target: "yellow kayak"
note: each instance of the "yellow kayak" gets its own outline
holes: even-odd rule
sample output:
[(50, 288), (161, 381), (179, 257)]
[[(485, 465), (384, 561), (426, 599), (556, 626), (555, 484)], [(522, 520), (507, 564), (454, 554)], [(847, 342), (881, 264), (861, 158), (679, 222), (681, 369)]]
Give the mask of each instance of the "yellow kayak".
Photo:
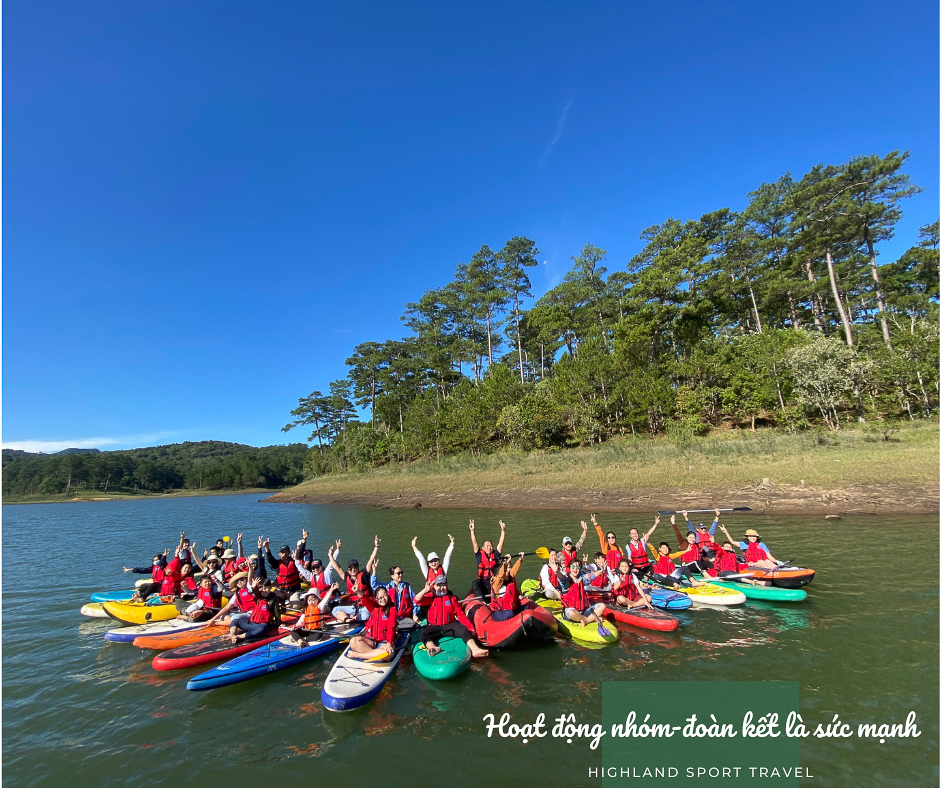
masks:
[(583, 624), (566, 620), (560, 603), (554, 600), (543, 599), (537, 601), (537, 604), (550, 610), (558, 623), (559, 631), (567, 635), (574, 640), (585, 643), (605, 645), (618, 642), (619, 634), (616, 628), (609, 623), (600, 625), (596, 623)]
[(169, 620), (174, 618), (180, 613), (173, 602), (155, 605), (129, 601), (127, 602), (105, 602), (101, 603), (104, 612), (112, 618), (126, 624), (137, 625)]
[(669, 589), (688, 595), (694, 604), (713, 606), (730, 606), (742, 604), (747, 600), (745, 594), (739, 591), (706, 583), (697, 587), (689, 587), (685, 586)]

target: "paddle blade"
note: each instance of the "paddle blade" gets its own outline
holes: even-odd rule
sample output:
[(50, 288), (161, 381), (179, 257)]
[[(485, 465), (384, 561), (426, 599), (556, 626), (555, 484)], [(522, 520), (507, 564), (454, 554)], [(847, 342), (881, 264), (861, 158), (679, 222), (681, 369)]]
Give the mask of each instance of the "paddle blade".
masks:
[(537, 557), (543, 560), (547, 560), (549, 557), (549, 551), (547, 547), (540, 547), (536, 549), (535, 553)]
[(609, 637), (612, 633), (602, 624), (597, 624), (597, 630), (598, 634), (602, 637)]

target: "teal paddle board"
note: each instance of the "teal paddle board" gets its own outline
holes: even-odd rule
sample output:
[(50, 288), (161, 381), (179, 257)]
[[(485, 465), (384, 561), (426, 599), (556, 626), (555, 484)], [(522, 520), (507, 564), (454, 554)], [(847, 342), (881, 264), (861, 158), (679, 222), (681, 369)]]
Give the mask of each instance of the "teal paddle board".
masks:
[(450, 679), (464, 672), (469, 668), (471, 661), (471, 654), (469, 646), (460, 638), (452, 637), (442, 637), (439, 642), (441, 652), (431, 657), (422, 643), (415, 645), (413, 651), (413, 660), (416, 668), (421, 675), (428, 679), (437, 680)]
[(746, 598), (755, 600), (797, 602), (805, 600), (807, 596), (807, 592), (801, 589), (789, 589), (770, 586), (752, 585), (731, 581), (721, 581), (709, 580), (709, 584), (738, 591), (744, 594)]

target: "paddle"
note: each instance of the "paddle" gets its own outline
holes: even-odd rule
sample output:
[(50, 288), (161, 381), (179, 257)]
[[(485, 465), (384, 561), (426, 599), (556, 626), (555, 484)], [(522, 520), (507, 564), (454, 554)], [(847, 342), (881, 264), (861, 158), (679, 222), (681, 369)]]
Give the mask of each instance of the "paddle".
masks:
[(533, 550), (519, 551), (515, 551), (511, 553), (504, 551), (507, 554), (517, 555), (523, 552), (527, 555), (535, 554), (538, 557), (544, 560), (547, 560), (549, 556), (549, 549), (543, 546)]
[[(718, 511), (723, 512), (749, 512), (753, 510), (749, 507), (735, 507), (733, 508), (719, 508)], [(677, 514), (681, 514), (683, 510), (662, 510), (657, 512), (658, 515), (663, 516), (667, 516)], [(704, 513), (715, 512), (715, 508), (710, 509), (692, 510), (685, 510), (688, 514), (697, 513)]]

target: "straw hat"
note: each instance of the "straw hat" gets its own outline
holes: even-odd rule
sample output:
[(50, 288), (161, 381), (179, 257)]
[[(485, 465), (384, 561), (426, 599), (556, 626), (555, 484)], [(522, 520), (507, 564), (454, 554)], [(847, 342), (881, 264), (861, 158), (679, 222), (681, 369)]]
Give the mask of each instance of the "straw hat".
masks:
[(745, 531), (745, 537), (753, 536), (759, 538), (760, 538), (758, 532), (753, 529), (749, 529)]
[(247, 572), (239, 572), (230, 579), (228, 584), (230, 588), (234, 590), (238, 581), (243, 579), (247, 579), (249, 575)]

